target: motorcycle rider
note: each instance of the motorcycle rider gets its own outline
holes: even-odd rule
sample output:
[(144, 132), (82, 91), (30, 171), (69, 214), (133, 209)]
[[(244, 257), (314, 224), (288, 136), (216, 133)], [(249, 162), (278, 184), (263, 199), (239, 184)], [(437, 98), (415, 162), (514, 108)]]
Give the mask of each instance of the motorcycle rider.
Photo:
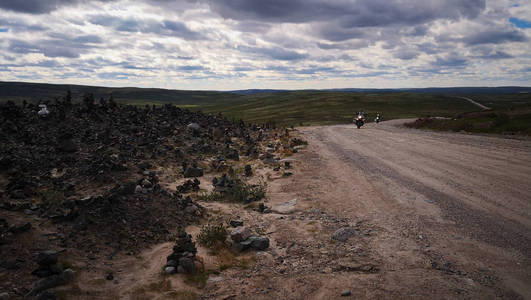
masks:
[(379, 113), (378, 113), (375, 119), (375, 122), (378, 123), (381, 121), (381, 117)]

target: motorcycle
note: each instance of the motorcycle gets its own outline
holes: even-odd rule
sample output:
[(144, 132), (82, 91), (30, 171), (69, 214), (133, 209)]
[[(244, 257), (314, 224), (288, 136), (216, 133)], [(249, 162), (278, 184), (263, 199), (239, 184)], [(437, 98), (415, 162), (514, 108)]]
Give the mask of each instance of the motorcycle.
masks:
[(355, 119), (355, 125), (358, 127), (356, 128), (360, 129), (362, 125), (363, 126), (365, 121), (363, 116), (362, 115), (358, 115)]

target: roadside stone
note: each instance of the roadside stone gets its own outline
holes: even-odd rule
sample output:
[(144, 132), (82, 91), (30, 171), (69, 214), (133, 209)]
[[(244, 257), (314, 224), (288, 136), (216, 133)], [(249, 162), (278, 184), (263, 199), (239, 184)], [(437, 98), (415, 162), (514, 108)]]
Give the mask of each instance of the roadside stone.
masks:
[(166, 275), (170, 275), (175, 273), (176, 272), (176, 268), (172, 266), (169, 266), (165, 268), (164, 272)]
[(249, 228), (242, 226), (240, 227), (235, 228), (237, 229), (232, 230), (231, 235), (231, 239), (235, 242), (241, 242), (247, 240), (252, 234)]
[(243, 226), (244, 223), (243, 220), (238, 219), (236, 220), (230, 220), (230, 225), (233, 227), (238, 227)]
[(344, 227), (335, 231), (332, 235), (332, 239), (344, 242), (355, 235), (359, 233), (358, 232), (355, 228), (349, 227)]

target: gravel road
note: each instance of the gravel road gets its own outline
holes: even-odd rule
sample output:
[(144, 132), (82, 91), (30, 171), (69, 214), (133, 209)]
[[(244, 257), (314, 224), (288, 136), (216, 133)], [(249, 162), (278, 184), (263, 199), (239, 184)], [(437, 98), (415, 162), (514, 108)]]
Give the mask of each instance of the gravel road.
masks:
[[(491, 296), (531, 298), (531, 140), (455, 133), (444, 133), (409, 129), (399, 126), (404, 120), (367, 125), (358, 130), (352, 125), (309, 127), (300, 130), (309, 143), (305, 159), (308, 163), (306, 177), (297, 181), (317, 188), (316, 194), (322, 207), (344, 217), (366, 220), (383, 229), (372, 245), (389, 270), (401, 269), (413, 279), (423, 281), (421, 273), (413, 270), (418, 264), (415, 259), (428, 259), (435, 270), (461, 275), (482, 287), (475, 296)], [(447, 285), (449, 278), (438, 278), (442, 285)], [(396, 285), (404, 284), (403, 280), (396, 279)]]

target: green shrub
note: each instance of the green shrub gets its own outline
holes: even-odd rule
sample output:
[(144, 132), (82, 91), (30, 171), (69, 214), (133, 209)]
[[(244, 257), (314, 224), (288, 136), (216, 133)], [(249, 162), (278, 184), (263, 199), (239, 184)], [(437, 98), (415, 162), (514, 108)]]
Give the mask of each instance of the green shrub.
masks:
[(223, 224), (209, 224), (202, 226), (199, 234), (197, 238), (198, 242), (202, 245), (209, 248), (217, 248), (224, 243), (228, 235), (228, 231)]

